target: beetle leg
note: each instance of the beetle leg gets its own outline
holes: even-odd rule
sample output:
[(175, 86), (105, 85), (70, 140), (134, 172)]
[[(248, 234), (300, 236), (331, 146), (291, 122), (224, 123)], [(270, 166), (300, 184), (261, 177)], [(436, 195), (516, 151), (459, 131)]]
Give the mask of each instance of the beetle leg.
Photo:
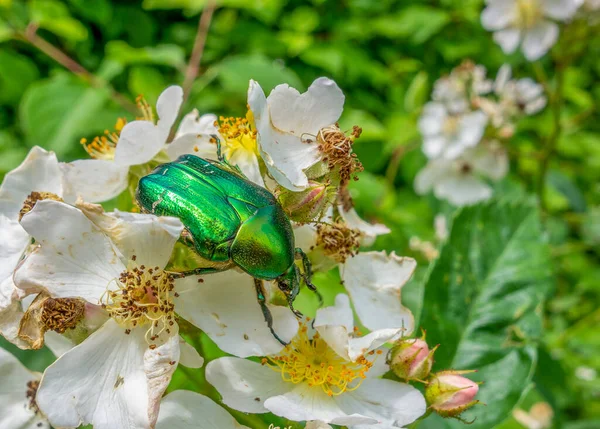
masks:
[(302, 259), (304, 273), (301, 275), (305, 282), (308, 288), (316, 294), (318, 298), (319, 302), (319, 306), (322, 307), (324, 302), (321, 293), (317, 289), (317, 288), (312, 282), (312, 265), (308, 257), (304, 251), (300, 248), (296, 248), (295, 251), (296, 257)]
[(194, 275), (203, 275), (216, 273), (224, 271), (230, 268), (228, 267), (224, 268), (206, 267), (202, 267), (200, 268), (196, 268), (191, 270), (183, 271), (173, 271), (167, 272), (175, 279), (182, 278)]
[(257, 295), (257, 299), (263, 313), (265, 320), (270, 331), (277, 341), (281, 343), (282, 345), (287, 346), (289, 343), (284, 342), (276, 333), (273, 328), (273, 320), (272, 315), (269, 309), (266, 304), (266, 297), (263, 284), (263, 281), (255, 278), (254, 282)]
[(218, 161), (223, 162), (225, 161), (224, 154), (223, 156), (221, 142), (219, 138), (216, 134), (211, 134), (210, 136), (216, 140), (217, 149), (217, 153)]

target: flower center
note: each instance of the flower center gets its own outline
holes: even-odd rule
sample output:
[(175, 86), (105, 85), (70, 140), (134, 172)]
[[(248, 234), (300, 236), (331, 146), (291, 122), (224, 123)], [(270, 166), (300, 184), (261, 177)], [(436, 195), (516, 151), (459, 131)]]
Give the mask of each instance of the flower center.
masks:
[(280, 372), (283, 380), (296, 384), (306, 382), (309, 386), (321, 388), (328, 396), (337, 396), (346, 391), (352, 391), (359, 387), (373, 363), (364, 357), (360, 357), (356, 362), (348, 362), (331, 349), (318, 333), (310, 339), (308, 335), (308, 327), (302, 323), (298, 334), (289, 345), (285, 347), (279, 355), (263, 358), (262, 365), (268, 364), (273, 370)]
[(236, 152), (240, 151), (253, 154), (257, 154), (258, 150), (256, 140), (257, 132), (254, 128), (253, 123), (253, 118), (250, 111), (245, 118), (235, 117), (219, 117), (220, 124), (216, 122), (215, 126), (219, 126), (219, 132), (224, 139), (224, 146), (226, 158), (230, 159)]
[(459, 126), (459, 118), (456, 116), (448, 116), (445, 120), (443, 124), (443, 133), (448, 136), (453, 136), (457, 133)]
[(321, 247), (326, 255), (331, 257), (340, 263), (344, 263), (347, 258), (355, 255), (358, 251), (360, 245), (359, 240), (361, 233), (357, 230), (349, 228), (343, 223), (338, 221), (332, 224), (323, 223), (316, 226), (317, 232), (317, 237), (316, 244)]
[(543, 17), (543, 12), (538, 0), (517, 0), (517, 17), (517, 26), (521, 28), (528, 29), (534, 28)]
[(29, 408), (36, 414), (39, 410), (36, 401), (36, 396), (37, 392), (40, 382), (37, 380), (27, 381), (26, 397), (29, 401)]
[[(340, 177), (340, 187), (342, 188), (346, 186), (353, 175), (364, 170), (363, 166), (352, 149), (355, 139), (359, 138), (362, 132), (360, 127), (354, 126), (349, 137), (345, 135), (336, 124), (321, 129), (317, 135), (317, 139), (319, 150), (323, 155), (323, 161), (326, 162), (330, 170), (337, 170)], [(358, 180), (357, 176), (354, 176), (354, 180)]]
[(172, 296), (178, 296), (173, 292), (174, 286), (174, 279), (167, 273), (158, 267), (151, 268), (135, 264), (135, 255), (128, 265), (127, 269), (121, 273), (117, 282), (117, 289), (107, 290), (101, 298), (102, 306), (115, 321), (124, 328), (128, 335), (132, 329), (138, 327), (149, 326), (145, 337), (148, 342), (155, 341), (162, 332), (170, 333), (170, 328), (174, 323), (174, 307)]
[(49, 192), (40, 192), (34, 191), (29, 194), (24, 202), (22, 207), (19, 213), (19, 222), (23, 217), (23, 216), (33, 209), (37, 201), (44, 200), (51, 200), (63, 202), (64, 200), (56, 194)]

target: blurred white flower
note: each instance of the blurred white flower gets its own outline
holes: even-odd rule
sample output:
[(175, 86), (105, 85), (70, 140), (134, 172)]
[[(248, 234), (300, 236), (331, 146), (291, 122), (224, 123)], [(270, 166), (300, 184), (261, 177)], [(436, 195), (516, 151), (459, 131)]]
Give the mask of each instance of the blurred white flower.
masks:
[(506, 114), (513, 117), (519, 114), (532, 115), (536, 114), (546, 106), (547, 102), (543, 86), (530, 78), (524, 78), (516, 80), (511, 80), (511, 69), (509, 65), (505, 65), (499, 70), (494, 87), (495, 92), (499, 98), (499, 103)]
[(512, 414), (516, 421), (528, 429), (548, 429), (552, 427), (552, 421), (554, 416), (554, 412), (551, 406), (545, 402), (536, 402), (531, 408), (529, 412), (521, 409), (515, 409)]
[(279, 184), (292, 191), (299, 191), (308, 187), (308, 179), (304, 171), (318, 162), (321, 158), (318, 141), (321, 130), (336, 123), (342, 114), (344, 99), (344, 95), (335, 82), (323, 77), (315, 80), (304, 94), (285, 84), (279, 85), (266, 97), (264, 91), (257, 82), (251, 79), (248, 94), (248, 104), (253, 116), (258, 134), (258, 146), (260, 154), (269, 172)]
[(354, 324), (348, 296), (338, 295), (335, 306), (319, 309), (311, 329), (305, 325), (292, 342), (280, 354), (264, 358), (262, 364), (237, 358), (224, 357), (214, 360), (207, 365), (206, 372), (207, 379), (221, 394), (226, 405), (243, 412), (260, 413), (272, 412), (277, 415), (296, 421), (320, 420), (325, 423), (365, 427), (401, 427), (414, 421), (425, 412), (426, 406), (423, 396), (415, 389), (405, 384), (379, 378), (387, 369), (380, 348), (385, 342), (398, 338), (402, 329), (389, 329), (379, 330), (363, 336), (354, 336)]
[(49, 429), (50, 425), (47, 420), (39, 411), (36, 402), (36, 392), (38, 387), (41, 374), (29, 371), (19, 360), (6, 350), (0, 348), (0, 378), (2, 381), (0, 384), (0, 427), (3, 429)]
[(481, 110), (455, 115), (451, 114), (441, 102), (429, 102), (425, 106), (418, 123), (419, 130), (423, 136), (423, 151), (429, 159), (437, 158), (454, 159), (460, 156), (466, 149), (474, 147), (480, 142), (484, 134), (488, 120), (487, 115)]
[(481, 21), (484, 28), (494, 32), (494, 39), (501, 47), (505, 53), (513, 53), (520, 45), (525, 57), (530, 61), (534, 61), (545, 55), (558, 39), (559, 27), (554, 21), (566, 21), (573, 17), (580, 5), (580, 0), (486, 0), (487, 5), (481, 16)]
[(19, 343), (17, 336), (18, 323), (22, 314), (21, 307), (16, 301), (24, 295), (14, 287), (13, 278), (13, 272), (31, 243), (31, 238), (19, 223), (20, 213), (26, 201), (32, 192), (36, 192), (46, 196), (46, 192), (61, 198), (63, 191), (62, 174), (55, 154), (35, 145), (20, 166), (6, 174), (0, 188), (0, 240), (3, 244), (0, 248), (0, 333), (13, 343)]
[(249, 429), (248, 427), (241, 425), (226, 411), (209, 398), (205, 396), (195, 392), (183, 390), (177, 390), (165, 396), (162, 400), (159, 414), (155, 429)]
[(440, 159), (430, 160), (426, 166), (419, 172), (415, 180), (415, 189), (418, 194), (426, 194), (432, 190), (437, 198), (447, 200), (457, 206), (467, 205), (488, 199), (492, 196), (492, 189), (484, 179), (487, 178), (496, 181), (504, 177), (508, 171), (508, 156), (502, 147), (491, 142), (466, 152), (460, 157), (454, 160)]
[(472, 96), (487, 94), (492, 90), (493, 82), (486, 77), (486, 68), (468, 61), (464, 61), (461, 65), (457, 67), (447, 76), (442, 77), (435, 82), (432, 95), (432, 100), (443, 104), (449, 113), (455, 115), (469, 111), (471, 105), (470, 100)]

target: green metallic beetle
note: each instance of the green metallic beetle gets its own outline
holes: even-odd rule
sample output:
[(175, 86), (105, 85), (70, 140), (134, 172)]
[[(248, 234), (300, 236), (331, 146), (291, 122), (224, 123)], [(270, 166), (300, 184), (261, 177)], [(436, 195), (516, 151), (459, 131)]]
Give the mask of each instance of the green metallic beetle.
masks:
[[(143, 211), (157, 215), (178, 217), (185, 227), (184, 240), (207, 262), (208, 266), (174, 274), (179, 277), (207, 274), (223, 271), (237, 266), (254, 278), (257, 297), (269, 329), (276, 339), (285, 345), (275, 332), (272, 325), (272, 316), (266, 304), (263, 280), (275, 281), (286, 297), (290, 308), (298, 318), (302, 316), (292, 305), (299, 291), (301, 279), (321, 298), (311, 280), (311, 264), (301, 248), (295, 248), (293, 230), (290, 222), (279, 203), (270, 192), (248, 180), (238, 168), (231, 165), (222, 157), (219, 138), (213, 136), (217, 143), (218, 161), (206, 160), (193, 155), (183, 155), (175, 161), (158, 166), (152, 173), (140, 179), (136, 194), (137, 201)], [(296, 264), (295, 259), (302, 259), (303, 273)]]

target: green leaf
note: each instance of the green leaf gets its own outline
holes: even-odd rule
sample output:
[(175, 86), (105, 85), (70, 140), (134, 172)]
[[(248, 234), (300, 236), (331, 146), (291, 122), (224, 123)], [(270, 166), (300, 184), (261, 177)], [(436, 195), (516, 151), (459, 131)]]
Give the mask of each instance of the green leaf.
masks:
[(160, 94), (168, 85), (160, 71), (150, 67), (137, 66), (131, 69), (129, 76), (128, 85), (131, 94), (142, 95), (150, 104), (154, 105)]
[(408, 112), (413, 112), (422, 107), (427, 100), (429, 93), (428, 74), (424, 71), (419, 71), (414, 78), (407, 90), (404, 101), (405, 110)]
[(177, 68), (185, 67), (185, 54), (184, 49), (177, 45), (171, 44), (158, 45), (154, 47), (149, 47), (135, 48), (122, 41), (118, 40), (107, 43), (106, 48), (106, 56), (108, 60), (115, 61), (124, 65), (154, 64), (159, 65), (167, 65)]
[(87, 19), (100, 25), (109, 25), (112, 15), (112, 6), (109, 0), (68, 0), (75, 10)]
[[(462, 209), (455, 217), (449, 238), (441, 251), (439, 259), (435, 262), (426, 281), (421, 327), (426, 330), (429, 344), (442, 344), (436, 354), (437, 369), (475, 369), (479, 371), (470, 378), (484, 382), (477, 398), (488, 406), (477, 406), (465, 413), (465, 420), (476, 419), (471, 429), (490, 429), (505, 419), (530, 385), (537, 356), (536, 342), (542, 333), (541, 311), (544, 300), (553, 286), (552, 273), (548, 249), (545, 243), (537, 208), (525, 203), (512, 204), (493, 202)], [(420, 427), (437, 429), (463, 427), (459, 421), (430, 418)]]
[(5, 21), (0, 18), (0, 43), (11, 39), (13, 34), (13, 30), (9, 27)]
[(413, 44), (420, 44), (425, 42), (442, 30), (443, 27), (450, 22), (450, 15), (445, 11), (429, 6), (415, 5), (402, 10), (398, 13), (394, 15), (385, 15), (372, 21), (371, 25), (375, 33), (390, 38), (408, 38)]
[(224, 89), (229, 92), (243, 95), (244, 99), (248, 88), (249, 79), (254, 79), (260, 84), (267, 95), (272, 88), (279, 84), (286, 83), (300, 91), (304, 91), (302, 83), (296, 74), (291, 70), (263, 56), (257, 55), (241, 55), (230, 57), (224, 60), (219, 66), (219, 78)]
[(31, 83), (37, 79), (39, 74), (36, 65), (28, 57), (7, 51), (0, 50), (0, 104), (16, 104), (20, 99), (23, 93)]
[(59, 36), (71, 41), (82, 41), (87, 39), (88, 35), (87, 28), (80, 22), (72, 17), (66, 5), (58, 1), (52, 0), (31, 0), (28, 4), (31, 21), (37, 23), (39, 27), (47, 30)]
[(89, 87), (81, 81), (66, 75), (58, 75), (51, 79), (39, 81), (29, 87), (22, 99), (19, 109), (19, 116), (23, 130), (30, 146), (38, 144), (49, 150), (54, 150), (61, 157), (73, 149), (78, 147), (80, 138), (92, 134), (101, 132), (112, 125), (116, 119), (116, 113), (109, 123), (106, 116), (101, 114), (106, 111), (106, 105), (109, 98), (109, 90)]

